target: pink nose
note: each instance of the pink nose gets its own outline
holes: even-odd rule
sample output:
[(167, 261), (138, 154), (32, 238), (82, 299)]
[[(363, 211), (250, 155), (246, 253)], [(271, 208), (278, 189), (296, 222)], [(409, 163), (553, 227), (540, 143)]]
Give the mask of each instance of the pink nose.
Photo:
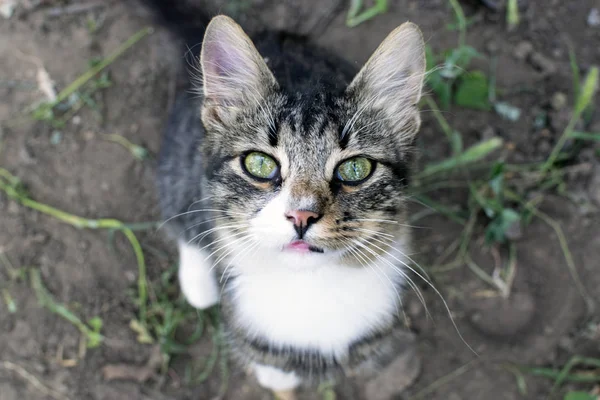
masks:
[(318, 220), (320, 216), (316, 213), (311, 211), (301, 210), (297, 210), (291, 211), (285, 214), (286, 218), (290, 221), (297, 227), (301, 227), (308, 228), (309, 225)]

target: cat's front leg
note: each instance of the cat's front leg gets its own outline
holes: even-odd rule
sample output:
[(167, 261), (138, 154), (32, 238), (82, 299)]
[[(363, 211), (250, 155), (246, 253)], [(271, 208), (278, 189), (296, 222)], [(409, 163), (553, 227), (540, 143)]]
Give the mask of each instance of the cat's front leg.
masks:
[(180, 286), (183, 293), (187, 301), (196, 308), (201, 309), (205, 309), (217, 303), (219, 299), (219, 290), (215, 278), (214, 271), (211, 270), (212, 264), (207, 254), (196, 246), (190, 245), (184, 242), (180, 242), (178, 246), (179, 250), (179, 269), (178, 273)]
[(286, 372), (274, 367), (268, 366), (266, 365), (254, 364), (253, 369), (260, 385), (265, 388), (270, 389), (275, 395), (278, 400), (296, 400), (295, 389), (301, 384), (301, 380), (294, 372)]

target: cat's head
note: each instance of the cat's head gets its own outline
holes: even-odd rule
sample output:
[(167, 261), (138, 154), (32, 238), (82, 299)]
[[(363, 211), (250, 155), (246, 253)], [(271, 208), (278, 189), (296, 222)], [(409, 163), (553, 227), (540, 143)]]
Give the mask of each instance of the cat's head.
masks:
[(214, 209), (220, 210), (215, 217), (221, 254), (240, 259), (258, 255), (267, 265), (271, 260), (297, 267), (323, 264), (324, 259), (339, 260), (359, 266), (366, 263), (391, 246), (393, 240), (406, 240), (404, 207), (411, 163), (411, 146), (420, 124), (418, 109), (425, 71), (424, 42), (420, 31), (414, 24), (406, 23), (391, 32), (344, 91), (336, 94), (323, 89), (304, 93), (290, 93), (281, 89), (265, 62), (249, 38), (235, 22), (228, 17), (218, 16), (207, 27), (201, 55), (203, 101), (202, 118), (206, 131), (203, 147), (207, 180)]

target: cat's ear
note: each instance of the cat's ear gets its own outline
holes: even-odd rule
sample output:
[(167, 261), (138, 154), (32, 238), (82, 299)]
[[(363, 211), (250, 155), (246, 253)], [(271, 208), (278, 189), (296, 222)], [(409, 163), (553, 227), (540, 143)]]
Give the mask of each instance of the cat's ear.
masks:
[(416, 133), (420, 122), (417, 105), (420, 99), (424, 80), (426, 65), (424, 40), (421, 31), (415, 24), (408, 22), (403, 24), (390, 33), (373, 54), (350, 84), (347, 90), (353, 100), (358, 103), (358, 109), (381, 112), (388, 123), (406, 136), (404, 139), (412, 139)]
[(237, 23), (227, 16), (220, 15), (212, 19), (206, 29), (200, 59), (202, 74), (203, 92), (206, 100), (213, 105), (219, 105), (227, 107), (240, 107), (259, 102), (266, 92), (277, 86), (275, 79), (265, 62), (258, 52), (251, 40)]

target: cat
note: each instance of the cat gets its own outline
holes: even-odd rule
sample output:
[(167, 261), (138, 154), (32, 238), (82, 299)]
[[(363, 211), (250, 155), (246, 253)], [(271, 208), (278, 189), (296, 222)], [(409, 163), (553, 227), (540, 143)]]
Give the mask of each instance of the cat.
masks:
[(201, 53), (191, 64), (202, 75), (191, 77), (190, 89), (180, 93), (168, 120), (161, 149), (157, 181), (162, 214), (179, 250), (179, 283), (186, 300), (197, 309), (219, 306), (227, 339), (234, 358), (253, 370), (260, 385), (283, 396), (292, 396), (299, 384), (311, 385), (337, 376), (368, 373), (388, 364), (401, 349), (398, 338), (403, 329), (401, 297), (410, 269), (410, 231), (407, 225), (407, 189), (413, 164), (413, 144), (420, 125), (419, 106), (426, 66), (423, 36), (417, 26), (407, 21), (390, 33), (358, 72), (349, 62), (299, 37), (279, 32), (264, 32), (254, 36), (254, 42), (230, 17), (219, 15), (210, 20), (182, 2), (145, 1), (183, 37), (190, 52)]

